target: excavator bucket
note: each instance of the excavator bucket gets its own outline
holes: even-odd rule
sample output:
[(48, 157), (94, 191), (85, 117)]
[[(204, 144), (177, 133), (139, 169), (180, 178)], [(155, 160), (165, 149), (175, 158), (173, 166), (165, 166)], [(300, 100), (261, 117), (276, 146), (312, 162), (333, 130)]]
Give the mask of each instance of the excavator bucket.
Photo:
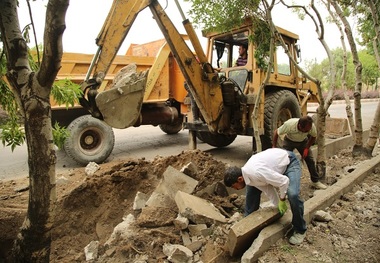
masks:
[[(123, 129), (131, 126), (138, 120), (142, 106), (148, 73), (149, 70), (137, 73), (135, 64), (130, 64), (122, 69), (116, 76), (113, 82), (113, 86), (108, 90), (102, 92), (97, 95), (95, 100), (98, 107), (103, 116), (104, 121), (113, 128)], [(124, 106), (128, 105), (128, 107)]]

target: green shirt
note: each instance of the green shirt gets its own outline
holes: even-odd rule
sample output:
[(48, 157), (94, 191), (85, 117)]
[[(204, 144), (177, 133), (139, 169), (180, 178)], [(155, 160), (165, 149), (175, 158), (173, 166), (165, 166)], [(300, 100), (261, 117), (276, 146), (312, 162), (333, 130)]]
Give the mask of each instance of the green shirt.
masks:
[(298, 124), (299, 118), (291, 118), (284, 122), (282, 126), (280, 126), (277, 130), (278, 135), (281, 136), (286, 135), (287, 138), (292, 141), (297, 142), (301, 142), (305, 140), (308, 136), (309, 135), (313, 137), (317, 137), (317, 131), (315, 126), (313, 122), (312, 127), (310, 131), (305, 133), (298, 130), (297, 126)]

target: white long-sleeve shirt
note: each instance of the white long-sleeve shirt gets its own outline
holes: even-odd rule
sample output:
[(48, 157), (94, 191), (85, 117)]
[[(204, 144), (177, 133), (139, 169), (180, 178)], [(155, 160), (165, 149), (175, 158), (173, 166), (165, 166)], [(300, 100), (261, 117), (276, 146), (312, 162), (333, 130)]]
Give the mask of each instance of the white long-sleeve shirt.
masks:
[(289, 183), (289, 178), (284, 174), (290, 161), (286, 150), (278, 148), (271, 148), (258, 153), (252, 156), (242, 168), (242, 172), (246, 185), (250, 185), (255, 187), (264, 192), (274, 205), (278, 205), (278, 197), (276, 189), (277, 187), (279, 190), (280, 198), (285, 198)]

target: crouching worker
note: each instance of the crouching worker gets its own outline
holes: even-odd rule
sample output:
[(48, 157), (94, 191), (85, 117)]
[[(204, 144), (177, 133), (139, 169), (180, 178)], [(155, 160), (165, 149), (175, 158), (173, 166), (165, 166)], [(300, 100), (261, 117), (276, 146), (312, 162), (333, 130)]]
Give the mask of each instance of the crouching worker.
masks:
[[(231, 187), (237, 190), (242, 189), (247, 186), (246, 191), (246, 195), (245, 216), (259, 209), (260, 204), (261, 192), (264, 192), (274, 205), (278, 207), (281, 216), (287, 211), (286, 198), (287, 195), (289, 201), (292, 213), (292, 223), (294, 232), (289, 242), (294, 245), (298, 245), (302, 243), (306, 234), (306, 223), (303, 217), (304, 213), (304, 204), (300, 197), (300, 189), (301, 167), (300, 163), (293, 152), (278, 148), (271, 148), (253, 155), (242, 168), (235, 167), (229, 167), (225, 172), (224, 179), (224, 183), (227, 187)], [(276, 189), (278, 189), (279, 195), (278, 194)]]

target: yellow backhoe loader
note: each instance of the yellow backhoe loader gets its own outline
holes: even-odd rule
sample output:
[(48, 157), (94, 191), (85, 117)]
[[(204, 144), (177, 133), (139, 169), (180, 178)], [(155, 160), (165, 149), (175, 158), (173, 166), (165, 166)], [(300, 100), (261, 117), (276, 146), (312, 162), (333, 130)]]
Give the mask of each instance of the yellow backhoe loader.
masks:
[[(273, 131), (287, 119), (307, 114), (307, 102), (319, 102), (316, 86), (302, 77), (280, 43), (276, 47), (273, 69), (269, 81), (261, 95), (257, 116), (252, 116), (258, 94), (259, 88), (265, 77), (265, 70), (259, 67), (254, 55), (255, 47), (247, 38), (254, 33), (252, 21), (248, 18), (234, 30), (226, 32), (210, 32), (204, 35), (208, 41), (206, 54), (202, 48), (200, 42), (189, 20), (184, 18), (182, 11), (177, 3), (183, 18), (183, 25), (188, 35), (181, 35), (157, 0), (115, 0), (111, 8), (96, 42), (99, 47), (89, 66), (84, 80), (81, 85), (84, 95), (80, 100), (80, 106), (71, 109), (53, 108), (53, 121), (57, 121), (68, 128), (71, 134), (65, 143), (65, 152), (79, 163), (86, 164), (91, 161), (102, 162), (108, 158), (114, 146), (114, 137), (112, 128), (125, 128), (142, 125), (159, 125), (162, 130), (168, 133), (177, 133), (183, 128), (190, 130), (194, 148), (196, 138), (215, 147), (225, 147), (232, 143), (238, 135), (254, 136), (253, 117), (257, 120), (257, 125), (263, 148), (270, 148)], [(144, 8), (149, 8), (165, 39), (149, 56), (132, 54), (116, 56), (137, 16)], [(277, 27), (288, 49), (288, 53), (297, 61), (301, 50), (297, 44), (298, 36), (284, 29)], [(242, 66), (235, 66), (239, 45), (246, 45), (248, 49), (247, 63)]]

